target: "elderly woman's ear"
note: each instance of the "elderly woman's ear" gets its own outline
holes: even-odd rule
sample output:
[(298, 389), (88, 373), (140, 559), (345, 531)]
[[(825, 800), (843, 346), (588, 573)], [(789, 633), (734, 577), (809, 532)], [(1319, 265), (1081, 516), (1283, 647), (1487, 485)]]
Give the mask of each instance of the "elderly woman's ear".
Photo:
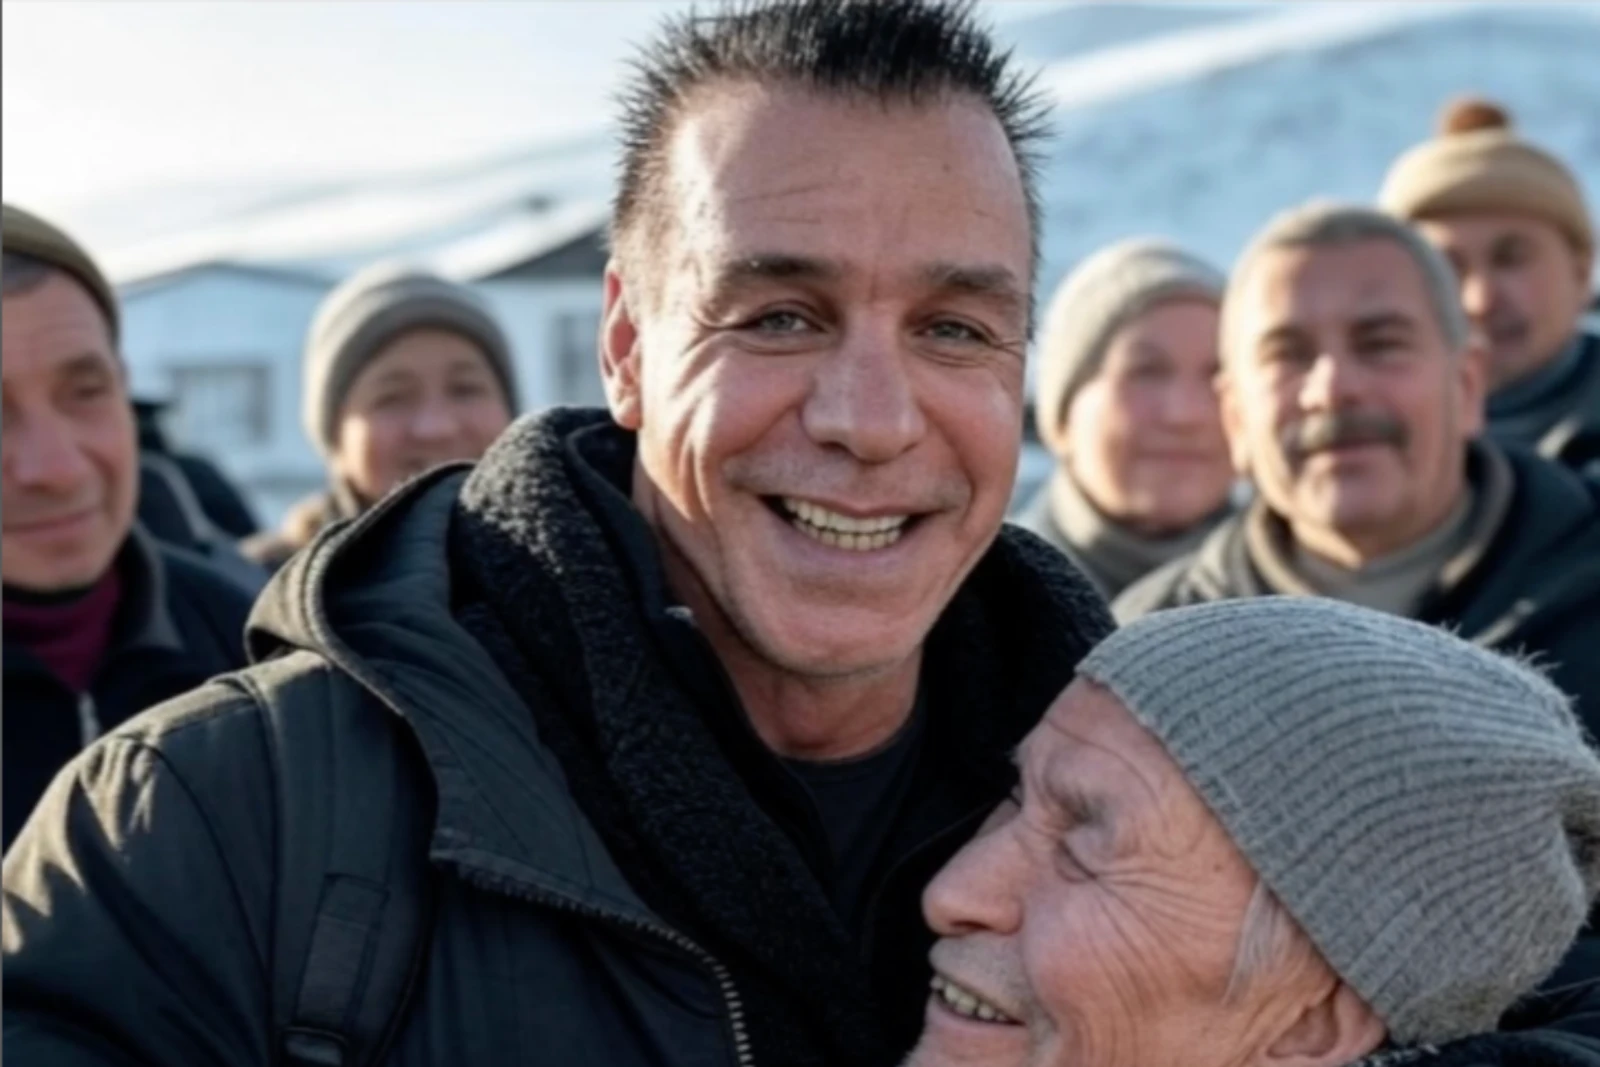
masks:
[(1385, 1027), (1373, 1009), (1346, 983), (1336, 980), (1324, 995), (1306, 1007), (1281, 1036), (1271, 1044), (1259, 1062), (1259, 1067), (1342, 1067), (1360, 1060), (1380, 1046), (1385, 1037)]

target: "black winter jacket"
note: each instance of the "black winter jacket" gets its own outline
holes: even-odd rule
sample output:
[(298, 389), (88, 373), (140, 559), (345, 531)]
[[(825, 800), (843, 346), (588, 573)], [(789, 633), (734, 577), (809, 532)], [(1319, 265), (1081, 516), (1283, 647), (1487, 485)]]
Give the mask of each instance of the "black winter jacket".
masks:
[(1536, 420), (1531, 427), (1519, 416), (1498, 419), (1494, 398), (1490, 400), (1488, 434), (1509, 447), (1522, 447), (1593, 478), (1600, 478), (1600, 333), (1585, 330), (1579, 332), (1580, 362), (1574, 373), (1550, 387), (1554, 394), (1536, 403)]
[[(828, 902), (805, 864), (743, 787), (653, 643), (606, 538), (571, 481), (565, 440), (596, 418), (568, 412), (523, 421), (497, 444), (472, 478), (515, 474), (495, 496), (532, 523), (519, 590), (537, 599), (548, 649), (533, 650), (534, 680), (517, 687), (451, 612), (459, 584), (445, 552), (462, 494), (462, 474), (437, 473), (313, 544), (276, 577), (252, 624), (256, 656), (289, 656), (184, 697), (97, 744), (63, 775), (4, 867), (5, 1052), (14, 1063), (269, 1065), (283, 996), (272, 965), (285, 931), (273, 929), (281, 808), (274, 768), (297, 757), (269, 733), (252, 687), (274, 668), (277, 705), (305, 717), (360, 714), (405, 737), (418, 753), (410, 794), (436, 811), (428, 850), (437, 891), (425, 966), (387, 1062), (394, 1065), (819, 1063), (894, 1064), (916, 1036), (926, 995), (928, 935), (917, 908), (922, 887), (1014, 783), (1009, 755), (1111, 622), (1103, 604), (1054, 552), (1026, 533), (1007, 530), (980, 562), (930, 636), (923, 677), (927, 730), (895, 865), (879, 880), (872, 917), (859, 942), (808, 903)], [(575, 715), (592, 725), (627, 801), (650, 806), (640, 817), (677, 856), (700, 908), (691, 934), (649, 907), (571, 789), (569, 773), (535, 725), (547, 714)], [(743, 998), (757, 980), (815, 1028), (792, 1048), (757, 1027)], [(827, 974), (863, 992), (853, 1004), (809, 982)]]
[[(1471, 570), (1426, 598), (1416, 616), (1420, 621), (1449, 626), (1466, 638), (1498, 648), (1532, 654), (1549, 669), (1554, 682), (1577, 699), (1577, 709), (1594, 736), (1600, 737), (1600, 522), (1600, 484), (1528, 453), (1506, 450), (1514, 487), (1506, 518)], [(1154, 610), (1221, 599), (1265, 595), (1273, 592), (1250, 557), (1242, 514), (1219, 527), (1196, 552), (1155, 572), (1127, 590), (1115, 603), (1117, 617), (1126, 622)]]
[(244, 628), (255, 593), (202, 559), (158, 542), (136, 527), (116, 560), (125, 586), (110, 645), (87, 693), (78, 696), (23, 647), (10, 641), (4, 646), (4, 847), (9, 845), (57, 772), (83, 748), (86, 731), (91, 737), (109, 731), (132, 716), (245, 663)]

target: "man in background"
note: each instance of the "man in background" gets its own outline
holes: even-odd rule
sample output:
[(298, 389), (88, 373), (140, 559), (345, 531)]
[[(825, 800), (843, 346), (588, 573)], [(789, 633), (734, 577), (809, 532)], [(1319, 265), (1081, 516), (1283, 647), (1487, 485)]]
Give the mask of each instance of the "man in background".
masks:
[(1466, 99), (1447, 108), (1438, 136), (1413, 148), (1393, 165), (1379, 197), (1383, 208), (1411, 222), (1446, 255), (1456, 271), (1462, 305), (1488, 349), (1488, 431), (1500, 443), (1529, 448), (1575, 468), (1600, 473), (1600, 337), (1580, 326), (1590, 298), (1595, 246), (1593, 221), (1575, 176), (1559, 159), (1517, 134), (1507, 113), (1491, 103)]
[(56, 771), (91, 740), (138, 712), (243, 663), (242, 634), (252, 595), (200, 558), (158, 543), (135, 523), (139, 481), (137, 434), (119, 347), (116, 295), (92, 259), (71, 237), (39, 217), (5, 204), (3, 224), (3, 360), (0, 365), (3, 394), (3, 542), (0, 547), (4, 584), (4, 843), (7, 847)]
[(1230, 281), (1222, 322), (1221, 408), (1236, 467), (1253, 479), (1259, 496), (1244, 513), (1222, 525), (1196, 552), (1134, 585), (1116, 603), (1124, 620), (1162, 607), (1263, 594), (1320, 595), (1456, 629), (1462, 636), (1496, 648), (1536, 654), (1594, 731), (1600, 717), (1600, 486), (1557, 464), (1482, 438), (1483, 357), (1456, 298), (1454, 278), (1443, 258), (1406, 223), (1368, 208), (1313, 204), (1275, 218), (1244, 253)]

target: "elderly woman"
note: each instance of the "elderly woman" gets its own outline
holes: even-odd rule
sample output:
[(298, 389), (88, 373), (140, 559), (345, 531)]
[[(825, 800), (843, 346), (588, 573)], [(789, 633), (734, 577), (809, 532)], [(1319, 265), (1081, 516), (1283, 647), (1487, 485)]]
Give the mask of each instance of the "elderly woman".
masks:
[(1171, 245), (1143, 239), (1114, 244), (1090, 257), (1064, 281), (1051, 303), (1041, 335), (1035, 418), (1040, 437), (1057, 461), (1057, 471), (1013, 520), (1063, 550), (1109, 599), (1148, 572), (1192, 550), (1227, 512), (1233, 476), (1212, 384), (1217, 368), (1218, 317), (1225, 279), (1214, 267)]
[(244, 552), (272, 570), (280, 566), (327, 524), (360, 514), (409, 477), (445, 462), (477, 459), (510, 422), (518, 405), (513, 361), (506, 337), (483, 303), (471, 290), (432, 275), (396, 265), (380, 264), (352, 276), (325, 299), (313, 321), (306, 345), (302, 385), (305, 431), (327, 461), (330, 489), (295, 506), (281, 530), (245, 541)]
[(1334, 1067), (1363, 1061), (1436, 1067), (1506, 1062), (1496, 1020), (1553, 969), (1576, 936), (1600, 880), (1600, 768), (1562, 694), (1531, 670), (1430, 627), (1323, 599), (1262, 598), (1154, 613), (1112, 636), (1081, 662), (1076, 679), (1019, 749), (1020, 790), (927, 888), (924, 910), (936, 931), (933, 990), (914, 1067), (1224, 1067)]

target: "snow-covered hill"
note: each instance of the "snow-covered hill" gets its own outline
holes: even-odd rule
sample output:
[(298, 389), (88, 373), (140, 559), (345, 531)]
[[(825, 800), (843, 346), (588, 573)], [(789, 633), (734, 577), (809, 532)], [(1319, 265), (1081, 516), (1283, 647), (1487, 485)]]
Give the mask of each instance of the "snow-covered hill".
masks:
[[(1271, 212), (1314, 196), (1369, 200), (1394, 156), (1428, 134), (1444, 99), (1465, 92), (1488, 95), (1509, 106), (1526, 132), (1570, 161), (1599, 205), (1600, 201), (1600, 2), (1549, 4), (1306, 2), (1272, 3), (1072, 3), (1009, 19), (1000, 29), (1058, 101), (1058, 132), (1047, 164), (1044, 293), (1077, 261), (1103, 243), (1134, 234), (1167, 235), (1225, 264)], [(226, 259), (339, 268), (342, 264), (490, 229), (498, 218), (576, 199), (594, 203), (609, 196), (611, 154), (600, 131), (469, 166), (327, 186), (270, 189), (186, 190), (156, 198), (142, 211), (123, 201), (105, 212), (139, 220), (128, 241), (102, 244), (115, 273), (126, 279), (194, 260)]]
[[(1226, 265), (1270, 213), (1317, 195), (1365, 201), (1373, 196), (1395, 155), (1429, 134), (1442, 101), (1461, 93), (1485, 94), (1509, 106), (1523, 131), (1567, 160), (1585, 183), (1592, 205), (1600, 201), (1600, 3), (1518, 7), (1444, 6), (1377, 23), (1368, 5), (1348, 4), (1345, 17), (1332, 8), (1290, 16), (1269, 11), (1250, 21), (1206, 26), (1120, 48), (1111, 68), (1140, 66), (1159, 73), (1164, 55), (1187, 70), (1179, 79), (1113, 97), (1083, 92), (1085, 64), (1107, 65), (1108, 53), (1091, 54), (1044, 71), (1046, 83), (1066, 88), (1046, 174), (1046, 287), (1095, 247), (1132, 234), (1171, 236)], [(1269, 19), (1278, 24), (1274, 40), (1242, 46), (1244, 38)], [(1060, 12), (1063, 18), (1083, 19), (1082, 7)], [(1194, 63), (1208, 48), (1215, 62)], [(1315, 32), (1294, 32), (1296, 19)]]

